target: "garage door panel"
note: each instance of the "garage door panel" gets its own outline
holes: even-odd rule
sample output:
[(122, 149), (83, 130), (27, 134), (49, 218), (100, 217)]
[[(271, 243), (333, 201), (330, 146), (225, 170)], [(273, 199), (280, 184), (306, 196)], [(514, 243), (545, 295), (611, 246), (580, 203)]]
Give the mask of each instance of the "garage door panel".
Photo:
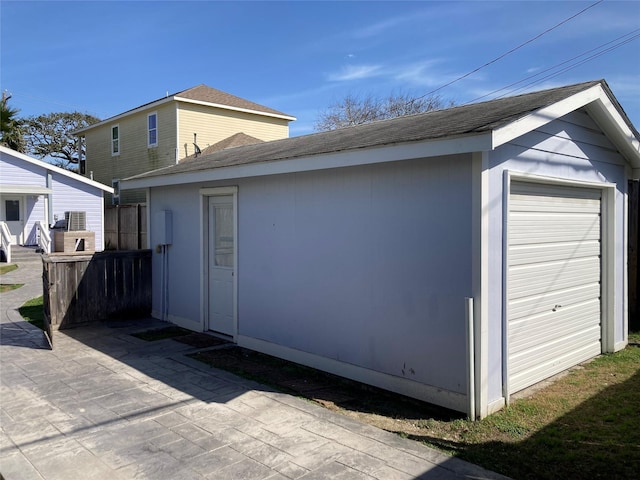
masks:
[(556, 290), (563, 290), (587, 283), (599, 282), (600, 276), (600, 261), (598, 257), (589, 257), (580, 259), (569, 259), (564, 262), (559, 261), (546, 263), (538, 263), (509, 268), (510, 280), (510, 299), (512, 300), (527, 296), (538, 295)]
[(599, 196), (592, 199), (576, 198), (565, 198), (557, 196), (541, 197), (532, 198), (532, 195), (511, 195), (511, 211), (515, 213), (522, 212), (548, 212), (554, 214), (558, 214), (558, 208), (562, 207), (562, 214), (589, 213), (599, 213), (600, 209), (600, 200)]
[[(534, 348), (525, 350), (516, 354), (512, 354), (510, 365), (515, 371), (520, 371), (534, 368), (541, 363), (554, 363), (556, 358), (572, 359), (571, 351), (576, 350), (581, 350), (592, 347), (597, 347), (597, 356), (600, 352), (600, 340), (595, 338), (599, 331), (599, 326), (589, 328), (586, 328), (576, 333), (562, 337), (557, 338), (550, 342), (538, 345)], [(579, 362), (587, 359), (581, 358), (577, 362), (566, 366), (565, 368), (569, 368)]]
[(599, 216), (590, 215), (580, 218), (567, 217), (547, 218), (542, 217), (534, 218), (522, 218), (510, 216), (509, 220), (511, 229), (509, 240), (511, 246), (518, 245), (537, 244), (565, 242), (597, 241), (600, 237), (600, 220)]
[(592, 283), (594, 284), (583, 285), (569, 289), (552, 292), (542, 296), (530, 296), (515, 300), (508, 300), (508, 309), (509, 321), (512, 322), (521, 318), (543, 313), (550, 310), (556, 305), (560, 305), (567, 306), (586, 302), (595, 299), (599, 302), (600, 288), (600, 283)]
[(540, 201), (546, 201), (549, 197), (560, 200), (567, 199), (570, 201), (575, 201), (575, 199), (594, 200), (598, 200), (602, 197), (599, 189), (577, 187), (571, 186), (534, 183), (515, 181), (511, 185), (511, 197), (518, 198), (518, 195), (526, 195), (525, 199), (531, 199), (531, 196), (540, 197), (542, 191), (543, 195)]
[(543, 379), (559, 373), (577, 364), (599, 355), (601, 351), (600, 344), (588, 344), (579, 349), (574, 349), (567, 358), (554, 358), (547, 362), (541, 362), (532, 366), (528, 369), (510, 376), (509, 389), (511, 393), (519, 391), (531, 385), (530, 378), (533, 377)]
[(598, 327), (600, 322), (600, 304), (598, 300), (591, 300), (582, 304), (558, 307), (555, 311), (550, 309), (536, 315), (524, 317), (516, 321), (512, 321), (510, 325), (510, 334), (509, 350), (515, 352), (533, 347), (537, 344), (549, 342), (558, 337), (569, 335), (579, 332), (583, 328)]
[(508, 216), (507, 275), (508, 369), (510, 394), (579, 363), (600, 353), (601, 319), (601, 241), (601, 194), (600, 190), (520, 182), (512, 182)]
[(554, 243), (530, 244), (519, 245), (510, 247), (508, 254), (510, 266), (515, 266), (537, 262), (549, 262), (567, 259), (574, 259), (598, 256), (600, 253), (600, 243), (598, 239), (592, 240)]

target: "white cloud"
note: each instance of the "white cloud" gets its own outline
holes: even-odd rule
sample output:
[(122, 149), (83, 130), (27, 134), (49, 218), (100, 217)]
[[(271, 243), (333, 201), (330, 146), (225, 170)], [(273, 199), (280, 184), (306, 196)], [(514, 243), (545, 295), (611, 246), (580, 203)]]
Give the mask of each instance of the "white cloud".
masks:
[(348, 65), (338, 72), (328, 74), (328, 81), (347, 81), (358, 80), (377, 76), (381, 74), (381, 67), (378, 65)]

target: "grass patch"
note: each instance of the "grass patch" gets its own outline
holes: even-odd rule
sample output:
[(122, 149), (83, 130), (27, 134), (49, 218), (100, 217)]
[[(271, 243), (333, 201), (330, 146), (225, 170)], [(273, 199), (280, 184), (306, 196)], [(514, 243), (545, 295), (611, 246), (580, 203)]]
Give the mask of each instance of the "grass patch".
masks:
[(0, 268), (0, 275), (2, 275), (8, 273), (17, 269), (19, 267), (18, 266), (14, 264), (11, 264), (7, 265), (1, 265)]
[(18, 310), (21, 315), (25, 320), (43, 330), (45, 329), (44, 322), (44, 317), (43, 298), (44, 297), (40, 296), (27, 301), (23, 304)]
[(132, 334), (135, 337), (147, 341), (157, 341), (165, 339), (174, 338), (191, 334), (191, 331), (180, 327), (174, 326), (164, 328), (149, 330)]
[(3, 293), (9, 291), (14, 290), (23, 286), (25, 284), (0, 284), (0, 293)]
[[(327, 408), (414, 440), (516, 479), (587, 478), (636, 478), (640, 463), (640, 347), (631, 344), (624, 351), (602, 356), (575, 369), (529, 397), (513, 400), (509, 407), (481, 421), (468, 421), (457, 413), (328, 374), (306, 367), (238, 347), (227, 348), (196, 353), (191, 356), (212, 366), (226, 370), (316, 402)], [(640, 340), (640, 332), (630, 334), (630, 340)]]
[[(23, 284), (0, 284), (0, 293), (8, 292), (9, 291), (14, 290), (23, 286)], [(8, 265), (0, 265), (0, 275), (2, 275), (10, 272), (16, 270), (19, 266), (12, 264)]]

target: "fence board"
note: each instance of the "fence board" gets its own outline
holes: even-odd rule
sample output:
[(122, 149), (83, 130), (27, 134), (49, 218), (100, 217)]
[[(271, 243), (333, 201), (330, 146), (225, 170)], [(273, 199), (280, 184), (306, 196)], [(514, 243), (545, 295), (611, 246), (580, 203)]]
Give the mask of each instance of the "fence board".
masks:
[(151, 308), (151, 250), (136, 250), (134, 251), (108, 251), (96, 253), (92, 255), (73, 255), (55, 254), (44, 256), (44, 306), (46, 321), (50, 329), (55, 330), (116, 318), (128, 318), (134, 316), (149, 316)]
[(146, 248), (147, 236), (146, 227), (147, 223), (146, 218), (146, 205), (142, 204), (129, 205), (107, 206), (105, 209), (105, 250), (134, 250)]

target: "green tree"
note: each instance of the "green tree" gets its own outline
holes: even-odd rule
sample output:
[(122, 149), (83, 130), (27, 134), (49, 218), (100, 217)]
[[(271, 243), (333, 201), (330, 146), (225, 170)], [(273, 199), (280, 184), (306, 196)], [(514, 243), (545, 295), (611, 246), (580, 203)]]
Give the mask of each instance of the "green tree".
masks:
[(324, 131), (376, 121), (414, 114), (445, 108), (453, 105), (453, 101), (446, 101), (437, 95), (428, 96), (417, 98), (412, 98), (405, 94), (391, 95), (385, 98), (378, 98), (371, 95), (360, 97), (349, 94), (341, 100), (329, 106), (327, 110), (319, 114), (315, 124), (315, 131)]
[[(77, 130), (96, 123), (101, 120), (91, 115), (78, 112), (58, 112), (29, 117), (25, 122), (27, 150), (31, 155), (40, 158), (48, 158), (53, 164), (69, 170), (76, 170), (79, 161), (78, 152), (78, 142), (81, 140), (71, 133)], [(84, 145), (82, 145), (82, 155), (84, 159)]]
[(3, 92), (0, 107), (0, 144), (7, 147), (20, 152), (25, 153), (26, 145), (24, 137), (24, 130), (23, 121), (17, 117), (19, 110), (9, 107), (7, 103), (11, 96)]

